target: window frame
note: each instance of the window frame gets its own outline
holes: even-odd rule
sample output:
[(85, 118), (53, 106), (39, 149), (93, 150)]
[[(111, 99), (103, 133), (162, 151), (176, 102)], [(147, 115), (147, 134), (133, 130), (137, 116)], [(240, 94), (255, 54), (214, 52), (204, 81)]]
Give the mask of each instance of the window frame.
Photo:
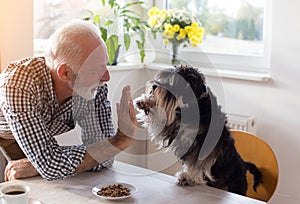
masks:
[[(236, 54), (228, 53), (206, 52), (201, 51), (201, 44), (200, 49), (186, 48), (180, 50), (180, 54), (183, 60), (189, 58), (186, 62), (194, 65), (202, 67), (203, 69), (219, 71), (225, 70), (226, 71), (251, 72), (255, 74), (266, 74), (268, 77), (270, 72), (271, 50), (271, 45), (272, 13), (272, 0), (266, 0), (264, 16), (263, 40), (264, 46), (263, 56)], [(161, 1), (157, 1), (153, 4), (160, 9), (167, 8), (167, 0), (163, 0)], [(155, 48), (160, 49), (166, 51), (167, 47), (162, 43), (162, 39), (159, 39), (160, 43), (155, 43)], [(157, 59), (161, 62), (165, 61), (169, 58), (165, 56), (162, 56)]]
[[(201, 44), (199, 50), (192, 48), (185, 48), (180, 50), (180, 55), (184, 63), (188, 63), (194, 66), (200, 67), (204, 74), (211, 76), (255, 81), (267, 81), (271, 78), (270, 74), (271, 48), (271, 32), (272, 26), (271, 22), (272, 12), (272, 0), (266, 0), (266, 6), (264, 20), (264, 56), (258, 56), (218, 53), (210, 53), (201, 51)], [(152, 43), (156, 56), (155, 63), (144, 65), (143, 66), (157, 69), (159, 67), (170, 66), (170, 48), (164, 45), (162, 37), (158, 34), (156, 40), (152, 39), (149, 34), (149, 37)], [(162, 9), (167, 7), (167, 0), (155, 1), (157, 0), (149, 0), (144, 7), (143, 15), (146, 19), (148, 9), (152, 6), (156, 6)], [(42, 53), (35, 50), (34, 55), (42, 55)], [(36, 43), (42, 47), (43, 47), (41, 43)], [(35, 44), (34, 49), (38, 48)]]

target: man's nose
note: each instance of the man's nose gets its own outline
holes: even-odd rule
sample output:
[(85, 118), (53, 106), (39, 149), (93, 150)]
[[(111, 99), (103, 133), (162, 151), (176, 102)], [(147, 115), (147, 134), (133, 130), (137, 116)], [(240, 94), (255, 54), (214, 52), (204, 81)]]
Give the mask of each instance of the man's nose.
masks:
[(107, 68), (105, 66), (105, 70), (100, 80), (101, 81), (106, 82), (110, 80), (110, 74)]

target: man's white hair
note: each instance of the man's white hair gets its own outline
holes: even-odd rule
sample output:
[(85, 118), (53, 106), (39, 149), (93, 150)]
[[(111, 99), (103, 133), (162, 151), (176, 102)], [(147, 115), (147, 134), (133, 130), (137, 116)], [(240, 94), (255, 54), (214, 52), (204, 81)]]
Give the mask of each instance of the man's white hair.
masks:
[(82, 59), (82, 52), (84, 48), (81, 43), (78, 42), (78, 39), (89, 38), (94, 38), (103, 41), (101, 37), (101, 33), (99, 29), (95, 25), (90, 22), (82, 20), (75, 20), (68, 23), (61, 27), (54, 33), (50, 36), (45, 53), (46, 65), (51, 69), (55, 69), (61, 64), (67, 64), (74, 71), (78, 70), (81, 65)]

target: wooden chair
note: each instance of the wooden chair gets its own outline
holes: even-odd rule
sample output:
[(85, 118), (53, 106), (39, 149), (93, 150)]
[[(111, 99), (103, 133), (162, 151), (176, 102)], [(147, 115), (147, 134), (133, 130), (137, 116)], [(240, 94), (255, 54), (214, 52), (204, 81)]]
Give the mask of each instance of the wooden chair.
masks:
[(272, 196), (276, 188), (278, 180), (278, 166), (276, 158), (274, 153), (268, 144), (264, 141), (256, 136), (246, 132), (235, 130), (231, 130), (232, 135), (235, 140), (235, 145), (242, 158), (246, 161), (249, 161), (255, 164), (263, 174), (263, 184), (259, 185), (256, 192), (252, 189), (253, 183), (253, 175), (247, 172), (247, 176), (248, 188), (246, 194), (247, 197), (249, 197), (267, 202)]

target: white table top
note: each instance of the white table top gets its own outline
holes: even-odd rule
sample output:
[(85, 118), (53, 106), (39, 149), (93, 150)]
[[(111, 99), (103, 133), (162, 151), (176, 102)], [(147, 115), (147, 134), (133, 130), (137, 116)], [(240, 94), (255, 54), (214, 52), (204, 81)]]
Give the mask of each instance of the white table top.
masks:
[[(64, 180), (47, 181), (38, 176), (31, 178), (11, 181), (7, 183), (25, 183), (30, 186), (31, 190), (29, 196), (32, 199), (30, 203), (57, 204), (83, 204), (116, 203), (140, 203), (147, 204), (170, 203), (191, 204), (195, 203), (210, 204), (264, 204), (265, 202), (260, 201), (228, 192), (202, 185), (191, 187), (180, 187), (176, 185), (176, 177), (171, 176), (120, 162), (115, 161), (113, 166), (111, 168), (102, 170), (99, 172), (85, 172)], [(110, 201), (97, 197), (92, 194), (92, 188), (97, 185), (103, 183), (117, 183), (119, 182), (123, 182), (131, 184), (137, 188), (137, 192), (132, 197), (119, 201)], [(0, 183), (0, 187), (6, 184), (6, 183)], [(35, 200), (42, 201), (40, 202), (31, 202)]]

